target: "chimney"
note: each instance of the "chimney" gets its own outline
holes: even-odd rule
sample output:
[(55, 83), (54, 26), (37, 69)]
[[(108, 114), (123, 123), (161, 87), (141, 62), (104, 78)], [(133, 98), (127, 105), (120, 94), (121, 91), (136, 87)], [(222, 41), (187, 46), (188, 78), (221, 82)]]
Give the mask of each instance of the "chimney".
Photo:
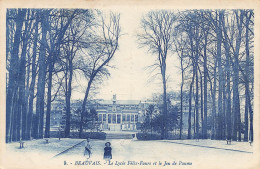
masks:
[(113, 97), (113, 104), (116, 104), (116, 94), (114, 94)]
[(116, 101), (116, 94), (114, 94), (113, 97), (113, 101)]

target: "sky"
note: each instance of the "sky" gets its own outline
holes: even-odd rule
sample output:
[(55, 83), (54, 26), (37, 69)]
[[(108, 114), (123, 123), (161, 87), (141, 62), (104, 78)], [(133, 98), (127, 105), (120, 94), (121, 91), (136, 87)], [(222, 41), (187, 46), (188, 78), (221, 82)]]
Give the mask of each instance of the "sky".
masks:
[[(145, 100), (151, 98), (153, 93), (161, 93), (162, 89), (162, 85), (160, 82), (162, 76), (157, 76), (157, 78), (152, 78), (152, 74), (147, 68), (148, 66), (153, 64), (156, 60), (156, 55), (153, 55), (147, 51), (147, 48), (141, 48), (138, 46), (137, 33), (141, 31), (140, 23), (141, 19), (147, 12), (139, 8), (126, 8), (116, 11), (120, 13), (120, 22), (122, 34), (121, 38), (119, 40), (119, 49), (116, 53), (110, 64), (111, 65), (115, 66), (115, 68), (110, 70), (110, 77), (104, 80), (103, 84), (100, 87), (97, 94), (92, 98), (99, 99), (111, 99), (114, 93), (117, 95), (117, 99), (122, 100)], [(167, 74), (169, 75), (168, 86), (168, 91), (173, 90), (178, 90), (180, 81), (180, 72), (178, 68), (179, 62), (178, 57), (173, 54), (168, 56), (167, 65)], [(72, 92), (72, 99), (84, 99), (84, 86), (88, 84), (84, 81), (79, 85), (83, 86), (81, 90), (76, 90)]]

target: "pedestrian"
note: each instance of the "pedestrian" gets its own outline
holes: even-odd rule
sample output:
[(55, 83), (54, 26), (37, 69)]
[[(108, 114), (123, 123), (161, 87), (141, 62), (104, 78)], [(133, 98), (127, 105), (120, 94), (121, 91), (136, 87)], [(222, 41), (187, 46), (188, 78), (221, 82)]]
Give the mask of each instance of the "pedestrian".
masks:
[(111, 143), (110, 142), (106, 142), (105, 144), (104, 153), (104, 159), (107, 160), (108, 160), (112, 159), (112, 152)]
[(91, 151), (92, 147), (90, 143), (90, 139), (88, 138), (85, 142), (85, 147), (84, 156), (87, 155), (88, 155), (88, 157), (89, 159), (91, 155)]

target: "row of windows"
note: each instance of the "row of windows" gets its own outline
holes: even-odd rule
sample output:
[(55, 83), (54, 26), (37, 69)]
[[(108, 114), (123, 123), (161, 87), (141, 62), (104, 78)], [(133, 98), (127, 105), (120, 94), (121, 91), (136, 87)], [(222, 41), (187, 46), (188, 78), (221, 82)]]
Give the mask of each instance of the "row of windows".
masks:
[[(114, 123), (120, 124), (121, 122), (121, 114), (108, 114), (108, 123), (112, 123), (116, 124)], [(122, 122), (135, 122), (133, 121), (137, 122), (138, 120), (138, 115), (129, 115), (129, 114), (127, 115), (123, 114), (122, 117)], [(98, 117), (98, 121), (103, 122), (101, 121), (106, 122), (107, 115), (105, 114), (99, 114)]]
[[(117, 107), (115, 108), (119, 110), (122, 109), (137, 109), (140, 107), (137, 105), (128, 105), (130, 106), (126, 105), (121, 105), (119, 106), (113, 106), (113, 107)], [(98, 105), (97, 108), (104, 109), (106, 109), (111, 110), (111, 108), (112, 110), (112, 105)]]
[(101, 111), (97, 112), (100, 113), (113, 114), (125, 114), (129, 113), (132, 114), (133, 113), (134, 114), (140, 112), (138, 111), (131, 111), (127, 110), (129, 111), (125, 110), (127, 111), (121, 111), (118, 110), (114, 111)]

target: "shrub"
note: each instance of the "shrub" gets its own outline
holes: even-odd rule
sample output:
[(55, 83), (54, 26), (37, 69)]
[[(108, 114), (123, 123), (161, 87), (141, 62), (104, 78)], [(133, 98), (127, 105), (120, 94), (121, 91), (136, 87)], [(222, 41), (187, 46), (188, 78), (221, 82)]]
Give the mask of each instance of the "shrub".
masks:
[[(50, 137), (53, 138), (59, 138), (60, 132), (58, 131), (50, 131)], [(64, 136), (62, 132), (61, 137), (62, 139)]]
[[(82, 138), (87, 139), (87, 138), (94, 139), (98, 139), (105, 140), (106, 138), (106, 133), (102, 132), (83, 132), (82, 134)], [(60, 131), (50, 131), (50, 137), (55, 138), (59, 138), (60, 133), (58, 132)], [(70, 138), (79, 138), (79, 132), (70, 132)], [(61, 133), (61, 138), (64, 138), (64, 132)]]
[[(170, 140), (179, 140), (180, 139), (180, 135), (178, 134), (169, 134), (167, 139)], [(187, 136), (183, 134), (182, 137), (183, 138), (185, 138)]]
[(137, 133), (136, 136), (138, 140), (160, 140), (161, 138), (162, 137), (158, 134), (143, 133)]
[[(98, 139), (105, 140), (106, 138), (106, 133), (102, 132), (83, 132), (82, 137), (83, 138)], [(77, 132), (76, 137), (78, 137), (79, 132), (78, 134)]]

